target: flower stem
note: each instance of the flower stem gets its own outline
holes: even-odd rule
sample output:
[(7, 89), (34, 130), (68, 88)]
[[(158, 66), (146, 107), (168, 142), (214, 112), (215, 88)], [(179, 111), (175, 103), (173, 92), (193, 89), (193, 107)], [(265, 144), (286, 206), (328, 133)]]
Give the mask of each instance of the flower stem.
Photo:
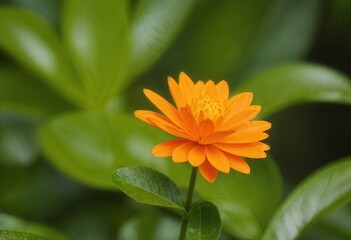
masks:
[(188, 188), (186, 201), (184, 207), (186, 211), (186, 216), (183, 217), (180, 234), (179, 236), (179, 240), (185, 240), (188, 222), (188, 213), (190, 209), (195, 186), (196, 179), (198, 167), (193, 167), (192, 170)]

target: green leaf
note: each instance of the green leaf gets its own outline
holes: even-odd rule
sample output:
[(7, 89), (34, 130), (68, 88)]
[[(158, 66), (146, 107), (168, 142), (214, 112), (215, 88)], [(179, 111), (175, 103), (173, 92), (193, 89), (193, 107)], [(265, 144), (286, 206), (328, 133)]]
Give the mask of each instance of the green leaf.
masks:
[(36, 78), (17, 67), (10, 65), (2, 65), (0, 68), (0, 108), (23, 113), (37, 117), (43, 117), (56, 112), (71, 108), (72, 106), (51, 89), (47, 87)]
[(12, 167), (23, 167), (31, 165), (39, 156), (39, 151), (38, 147), (36, 143), (36, 131), (38, 122), (33, 119), (20, 115), (8, 112), (0, 111), (0, 163), (7, 166)]
[(77, 103), (85, 102), (78, 89), (78, 84), (72, 72), (69, 59), (65, 53), (65, 50), (58, 41), (58, 37), (51, 26), (43, 19), (34, 14), (29, 11), (20, 8), (10, 7), (1, 7), (0, 10), (0, 39), (0, 46), (17, 61), (37, 74), (44, 80), (61, 92), (67, 98)]
[(201, 201), (193, 204), (190, 209), (188, 217), (187, 240), (214, 240), (218, 239), (221, 231), (221, 221), (219, 213), (217, 207), (213, 203), (205, 201)]
[(308, 230), (304, 235), (299, 238), (305, 240), (311, 240), (315, 239), (322, 240), (329, 240), (331, 239), (336, 240), (340, 240), (351, 239), (351, 230), (350, 226), (351, 214), (351, 204), (346, 205), (346, 206), (339, 208), (319, 221)]
[(132, 26), (131, 47), (131, 60), (130, 73), (132, 77), (135, 77), (144, 71), (153, 63), (158, 59), (171, 43), (181, 28), (190, 12), (194, 4), (195, 0), (164, 1), (156, 0), (144, 0), (138, 2), (135, 10), (134, 19)]
[(10, 239), (38, 239), (40, 238), (25, 238), (27, 235), (18, 235), (14, 234), (12, 238), (11, 238), (11, 234), (7, 233), (14, 232), (26, 232), (28, 236), (32, 235), (37, 234), (49, 239), (54, 240), (68, 240), (69, 238), (62, 233), (57, 230), (47, 226), (41, 224), (28, 222), (7, 214), (0, 213), (0, 239)]
[(179, 189), (177, 187), (170, 179), (163, 174), (152, 169), (143, 167), (125, 167), (117, 170), (114, 174), (112, 180), (118, 187), (122, 191), (130, 197), (134, 199), (135, 201), (148, 204), (179, 209), (185, 211), (182, 206), (182, 196)]
[(202, 198), (215, 204), (220, 212), (223, 229), (232, 235), (242, 239), (259, 239), (262, 234), (263, 230), (279, 204), (282, 190), (282, 181), (277, 167), (271, 159), (267, 158), (259, 161), (255, 160), (248, 160), (252, 172), (248, 175), (233, 171), (228, 174), (219, 174), (218, 178), (214, 183), (210, 184), (201, 178), (199, 178), (196, 187), (197, 192)]
[(111, 176), (116, 169), (126, 166), (140, 165), (150, 167), (158, 170), (162, 169), (170, 171), (167, 161), (163, 159), (157, 159), (152, 157), (151, 152), (152, 147), (164, 139), (161, 132), (148, 126), (129, 114), (120, 113), (115, 115), (98, 115), (86, 112), (72, 112), (58, 116), (43, 124), (39, 132), (39, 141), (41, 148), (52, 164), (69, 176), (83, 183), (100, 188), (116, 189), (111, 182)]
[(243, 92), (248, 91), (254, 93), (254, 101), (263, 106), (260, 117), (271, 115), (285, 108), (303, 103), (314, 102), (329, 102), (347, 104), (351, 104), (351, 82), (349, 78), (331, 69), (313, 64), (300, 63), (302, 64), (290, 64), (277, 67), (269, 70), (257, 76), (246, 82), (237, 89), (237, 92)]
[(295, 239), (302, 235), (310, 226), (328, 213), (337, 208), (342, 206), (351, 201), (351, 177), (350, 173), (351, 169), (351, 157), (348, 157), (341, 161), (333, 163), (311, 175), (310, 177), (297, 186), (280, 207), (271, 220), (271, 221), (264, 234), (262, 239), (272, 240), (273, 239), (285, 240)]
[(23, 232), (0, 230), (0, 240), (50, 240), (46, 238), (41, 236), (29, 233)]
[(127, 1), (123, 0), (93, 1), (95, 0), (71, 0), (65, 2), (63, 10), (63, 34), (64, 40), (86, 91), (87, 96), (91, 102), (93, 108), (100, 110), (105, 107), (107, 102), (116, 92), (121, 86), (125, 78), (128, 62), (129, 39), (127, 9)]

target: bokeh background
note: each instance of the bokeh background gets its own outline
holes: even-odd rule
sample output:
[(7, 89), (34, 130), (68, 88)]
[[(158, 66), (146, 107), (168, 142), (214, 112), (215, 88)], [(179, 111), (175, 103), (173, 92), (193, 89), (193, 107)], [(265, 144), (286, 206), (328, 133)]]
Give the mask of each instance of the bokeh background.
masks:
[[(272, 210), (262, 219), (268, 219), (278, 204), (299, 182), (317, 169), (340, 158), (351, 155), (351, 87), (351, 1), (347, 0), (197, 0), (179, 1), (145, 0), (121, 1), (115, 9), (110, 9), (93, 0), (97, 13), (84, 15), (84, 8), (78, 1), (36, 0), (0, 0), (0, 227), (38, 233), (58, 239), (173, 239), (178, 230), (179, 218), (175, 213), (137, 204), (106, 183), (116, 167), (146, 164), (172, 174), (173, 165), (164, 165), (168, 159), (152, 159), (150, 151), (152, 141), (145, 141), (145, 137), (157, 141), (166, 138), (147, 126), (131, 122), (133, 110), (152, 108), (142, 93), (142, 88), (150, 88), (169, 98), (166, 81), (168, 76), (177, 77), (182, 70), (194, 80), (202, 79), (227, 80), (234, 92), (259, 78), (263, 81), (257, 88), (260, 95), (275, 95), (285, 91), (285, 84), (271, 85), (268, 79), (273, 78), (280, 82), (288, 81), (287, 89), (294, 85), (295, 72), (302, 81), (312, 73), (314, 81), (318, 82), (318, 74), (331, 71), (350, 84), (338, 90), (343, 97), (320, 97), (317, 90), (311, 89), (311, 96), (301, 96), (301, 101), (279, 108), (266, 116), (273, 124), (268, 141), (271, 147), (270, 153), (279, 170), (274, 179), (282, 178), (282, 188), (263, 191), (265, 195), (277, 195), (267, 208)], [(350, 239), (351, 209), (348, 205), (327, 217), (306, 234), (303, 239)], [(53, 36), (64, 43), (58, 54), (67, 50), (76, 69), (71, 78), (67, 78), (64, 59), (61, 67), (51, 71), (46, 50), (57, 46)], [(225, 227), (221, 239), (252, 239), (250, 233), (242, 235)], [(43, 47), (26, 32), (32, 25), (37, 33), (42, 33), (49, 46)], [(24, 17), (16, 12), (8, 13), (8, 8), (25, 9)], [(98, 29), (90, 34), (86, 26)], [(187, 171), (178, 178), (187, 179)], [(262, 194), (262, 199), (268, 203), (270, 199)], [(46, 28), (52, 29), (52, 36), (46, 32)], [(78, 18), (74, 13), (83, 12)], [(300, 67), (307, 70), (300, 73)]]

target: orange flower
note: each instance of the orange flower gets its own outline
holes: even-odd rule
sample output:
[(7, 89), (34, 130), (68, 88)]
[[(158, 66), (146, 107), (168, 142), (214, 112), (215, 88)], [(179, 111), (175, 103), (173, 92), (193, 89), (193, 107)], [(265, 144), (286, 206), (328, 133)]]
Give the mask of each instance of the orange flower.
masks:
[(153, 148), (152, 155), (159, 157), (166, 157), (171, 156), (175, 163), (188, 162), (194, 167), (199, 167), (200, 173), (208, 182), (215, 182), (219, 171), (228, 174), (231, 168), (243, 173), (250, 174), (250, 167), (242, 157), (255, 158), (265, 158), (269, 146), (259, 141), (266, 139), (269, 135), (263, 131), (270, 129), (271, 125), (268, 121), (257, 121), (251, 120), (261, 111), (261, 106), (251, 104), (253, 94), (248, 92), (241, 93), (229, 98), (229, 90), (227, 82), (223, 80), (217, 84), (210, 80), (206, 82), (199, 81), (195, 84), (184, 72), (179, 75), (179, 84), (172, 78), (168, 77), (168, 85), (176, 106), (174, 106), (155, 92), (144, 89), (145, 95), (163, 114), (145, 110), (138, 110), (134, 113), (137, 118), (178, 138), (160, 143)]

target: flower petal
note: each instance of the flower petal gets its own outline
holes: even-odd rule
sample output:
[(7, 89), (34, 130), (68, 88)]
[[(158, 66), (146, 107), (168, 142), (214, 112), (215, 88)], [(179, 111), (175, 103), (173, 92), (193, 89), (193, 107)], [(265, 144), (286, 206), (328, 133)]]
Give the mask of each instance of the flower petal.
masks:
[(187, 142), (187, 140), (181, 139), (172, 139), (174, 140), (170, 140), (162, 142), (156, 145), (152, 150), (152, 154), (157, 157), (166, 157), (171, 156), (175, 148)]
[(244, 157), (255, 158), (264, 158), (268, 155), (263, 151), (269, 150), (269, 146), (261, 142), (257, 142), (255, 143), (235, 144), (222, 143), (218, 143), (212, 144), (219, 149), (228, 153)]
[(154, 123), (150, 122), (148, 118), (151, 115), (155, 115), (159, 114), (152, 111), (144, 110), (137, 110), (135, 111), (134, 112), (134, 116), (143, 121), (155, 127), (157, 127)]
[(236, 129), (237, 132), (244, 132), (261, 131), (265, 131), (271, 128), (271, 123), (267, 122), (268, 121), (257, 120), (255, 121), (250, 121), (246, 123), (241, 125), (241, 126)]
[(193, 116), (190, 108), (188, 104), (187, 107), (184, 107), (180, 108), (179, 112), (182, 119), (184, 123), (186, 128), (194, 137), (194, 138), (198, 139), (200, 136), (199, 130), (197, 125), (196, 121)]
[(192, 80), (183, 72), (181, 72), (179, 76), (179, 85), (181, 92), (182, 92), (185, 104), (187, 104), (190, 106), (192, 103), (192, 93), (194, 86), (194, 84)]
[(191, 140), (194, 140), (193, 136), (187, 132), (179, 128), (169, 121), (169, 119), (164, 116), (160, 114), (158, 115), (148, 116), (147, 119), (152, 124), (157, 127), (166, 132), (174, 136), (184, 138)]
[(201, 138), (202, 137), (206, 136), (214, 132), (215, 127), (212, 121), (208, 119), (204, 119), (206, 120), (202, 120), (199, 124), (199, 129)]
[(228, 85), (226, 81), (223, 80), (219, 82), (216, 86), (217, 93), (217, 97), (225, 99), (228, 99), (229, 95), (229, 89)]
[(225, 130), (231, 130), (240, 125), (251, 120), (253, 118), (260, 112), (261, 108), (261, 106), (255, 105), (256, 106), (251, 106), (250, 109), (239, 113), (235, 115), (230, 118), (226, 119), (220, 128), (220, 129)]
[(230, 169), (230, 166), (228, 161), (226, 157), (223, 152), (218, 149), (217, 148), (210, 145), (207, 145), (205, 146), (206, 156), (211, 165), (220, 171), (225, 173), (229, 173)]
[(206, 158), (205, 149), (206, 148), (202, 145), (197, 144), (189, 153), (188, 158), (189, 162), (192, 166), (196, 167), (204, 163), (204, 162)]
[(256, 132), (235, 132), (235, 133), (228, 136), (226, 136), (218, 140), (217, 142), (224, 143), (248, 143), (257, 142), (265, 139), (268, 138), (269, 135), (267, 133), (255, 131)]
[(217, 96), (216, 88), (214, 82), (211, 80), (210, 80), (206, 82), (201, 92), (201, 96), (204, 97), (216, 98)]
[(208, 161), (206, 161), (201, 165), (200, 164), (199, 169), (201, 174), (208, 182), (213, 183), (217, 178), (218, 174), (218, 170), (211, 165)]
[(235, 95), (229, 99), (227, 103), (227, 107), (228, 117), (230, 118), (235, 115), (249, 107), (251, 103), (253, 98), (253, 94), (250, 92), (245, 92)]
[(204, 137), (198, 142), (201, 144), (211, 144), (217, 142), (222, 142), (222, 139), (227, 137), (234, 133), (232, 132), (234, 131), (222, 131), (218, 132), (215, 132)]
[(226, 154), (226, 156), (230, 165), (231, 168), (237, 171), (242, 173), (249, 174), (250, 172), (250, 167), (244, 159), (238, 156), (229, 154)]
[(183, 162), (187, 162), (188, 160), (188, 156), (189, 152), (193, 149), (196, 144), (193, 142), (187, 142), (175, 148), (172, 154), (172, 158), (173, 162), (177, 162), (178, 163)]
[(177, 109), (166, 100), (162, 97), (156, 93), (150, 90), (146, 89), (144, 89), (144, 93), (149, 100), (166, 116), (175, 124), (181, 128), (184, 128), (184, 126), (183, 122), (182, 122), (178, 112)]
[(185, 106), (184, 98), (179, 86), (173, 78), (169, 77), (168, 80), (168, 85), (173, 99), (178, 109)]

